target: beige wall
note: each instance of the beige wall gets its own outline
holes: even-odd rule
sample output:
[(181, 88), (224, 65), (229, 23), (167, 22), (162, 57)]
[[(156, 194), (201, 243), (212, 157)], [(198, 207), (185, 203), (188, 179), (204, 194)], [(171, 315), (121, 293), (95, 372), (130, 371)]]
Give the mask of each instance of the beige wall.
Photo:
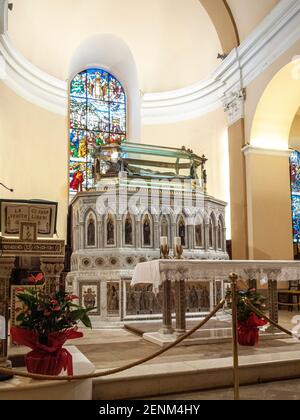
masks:
[(286, 260), (293, 259), (293, 252), (292, 229), (290, 192), (289, 163), (288, 156), (280, 156), (265, 154), (261, 151), (256, 150), (246, 156), (247, 186), (248, 233), (249, 249), (249, 259), (264, 260), (273, 259)]
[(289, 147), (293, 149), (298, 149), (296, 150), (300, 151), (300, 113), (298, 113), (295, 117), (290, 131), (289, 142)]
[(0, 81), (0, 180), (15, 190), (13, 194), (1, 188), (0, 197), (15, 199), (42, 199), (54, 201), (58, 201), (59, 205), (58, 218), (58, 234), (60, 238), (65, 238), (66, 230), (67, 200), (68, 189), (67, 174), (68, 149), (66, 131), (66, 123), (64, 118), (37, 107), (17, 96)]
[[(171, 124), (150, 126), (146, 125), (142, 127), (142, 143), (162, 145), (173, 147), (180, 147), (184, 145), (193, 149), (196, 154), (205, 154), (208, 159), (207, 165), (208, 181), (208, 193), (229, 203), (230, 198), (229, 193), (229, 170), (228, 147), (228, 137), (226, 116), (222, 108), (202, 117), (187, 121), (179, 122)], [(230, 208), (228, 205), (227, 212), (227, 218), (226, 222), (228, 231), (227, 234), (229, 239), (231, 237), (230, 230)]]

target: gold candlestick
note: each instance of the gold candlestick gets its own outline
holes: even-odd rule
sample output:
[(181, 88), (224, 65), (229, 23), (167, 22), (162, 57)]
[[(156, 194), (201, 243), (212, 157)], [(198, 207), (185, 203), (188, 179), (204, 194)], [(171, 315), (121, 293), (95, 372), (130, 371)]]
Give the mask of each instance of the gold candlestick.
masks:
[(174, 240), (174, 258), (177, 259), (182, 259), (183, 250), (182, 241), (181, 237), (175, 237)]
[(169, 253), (168, 238), (166, 237), (161, 237), (160, 240), (160, 258), (163, 259), (168, 259), (169, 257)]

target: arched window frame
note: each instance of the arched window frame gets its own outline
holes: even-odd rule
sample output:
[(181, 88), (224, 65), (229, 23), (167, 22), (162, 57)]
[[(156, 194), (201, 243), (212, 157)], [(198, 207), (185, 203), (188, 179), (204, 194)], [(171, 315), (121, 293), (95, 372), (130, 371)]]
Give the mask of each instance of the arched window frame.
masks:
[[(73, 194), (77, 191), (88, 190), (93, 187), (93, 160), (90, 153), (90, 149), (91, 145), (95, 145), (121, 142), (126, 141), (128, 123), (127, 106), (127, 95), (124, 87), (118, 79), (110, 72), (100, 67), (93, 67), (91, 68), (86, 68), (74, 75), (70, 84), (69, 91), (69, 153), (70, 193)], [(78, 93), (76, 93), (74, 86), (77, 82), (84, 89)], [(81, 179), (81, 172), (84, 178), (82, 186), (78, 185), (77, 179)], [(80, 109), (82, 117), (79, 122), (78, 115)], [(96, 87), (98, 92), (102, 91), (100, 96), (96, 95)], [(119, 116), (119, 129), (116, 122)], [(96, 126), (97, 121), (98, 129)]]

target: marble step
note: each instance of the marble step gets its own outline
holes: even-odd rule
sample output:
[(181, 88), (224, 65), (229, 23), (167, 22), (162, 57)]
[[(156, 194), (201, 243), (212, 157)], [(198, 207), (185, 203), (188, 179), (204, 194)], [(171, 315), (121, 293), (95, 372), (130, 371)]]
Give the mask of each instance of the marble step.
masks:
[[(178, 362), (170, 362), (163, 364), (149, 364), (141, 365), (121, 373), (93, 380), (93, 399), (98, 400), (123, 399), (130, 399), (164, 395), (168, 394), (192, 391), (225, 388), (233, 385), (232, 357), (222, 357), (217, 359), (193, 360)], [(289, 351), (285, 345), (282, 352), (265, 353), (239, 357), (240, 384), (245, 385), (300, 377), (300, 351)]]

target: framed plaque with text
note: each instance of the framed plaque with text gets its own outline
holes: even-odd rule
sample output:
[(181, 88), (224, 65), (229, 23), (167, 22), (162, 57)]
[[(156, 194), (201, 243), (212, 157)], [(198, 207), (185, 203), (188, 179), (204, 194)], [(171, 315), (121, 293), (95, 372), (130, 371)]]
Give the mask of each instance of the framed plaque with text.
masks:
[(57, 203), (39, 200), (0, 200), (0, 227), (2, 236), (7, 237), (14, 237), (26, 240), (26, 235), (30, 235), (29, 242), (39, 237), (42, 238), (53, 237), (56, 232), (57, 208)]

